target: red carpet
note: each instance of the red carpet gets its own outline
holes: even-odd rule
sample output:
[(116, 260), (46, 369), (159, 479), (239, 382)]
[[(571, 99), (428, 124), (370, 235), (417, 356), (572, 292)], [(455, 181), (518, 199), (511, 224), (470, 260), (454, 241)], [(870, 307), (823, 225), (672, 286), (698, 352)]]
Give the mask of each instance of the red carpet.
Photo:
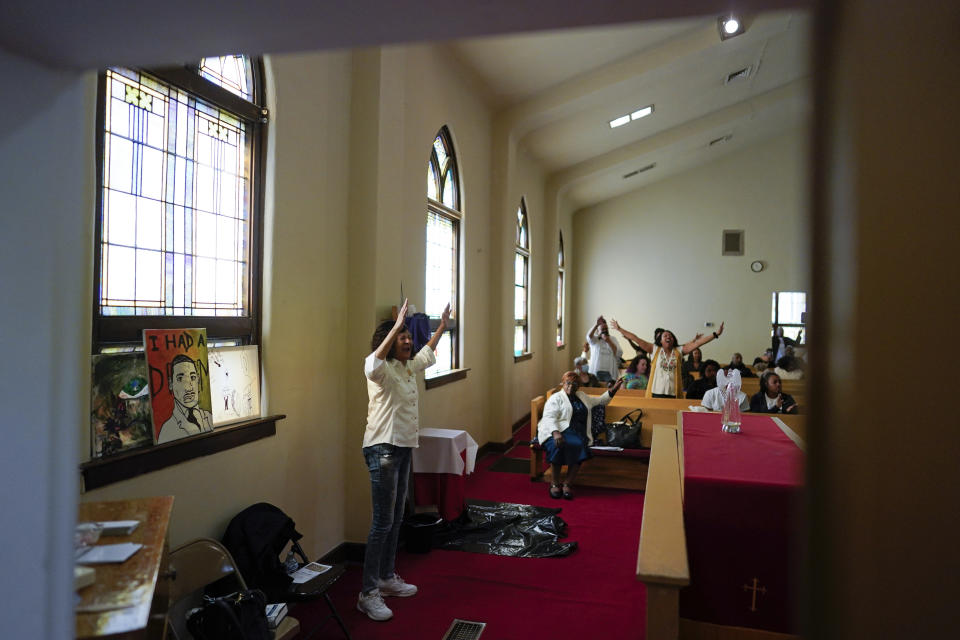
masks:
[[(563, 508), (560, 514), (570, 527), (567, 539), (579, 542), (579, 549), (569, 557), (546, 559), (511, 558), (454, 551), (433, 550), (426, 554), (399, 553), (398, 573), (421, 589), (413, 598), (387, 598), (387, 605), (395, 612), (392, 621), (374, 623), (356, 609), (356, 599), (360, 586), (360, 565), (350, 565), (347, 574), (329, 591), (354, 640), (440, 640), (455, 617), (488, 623), (480, 640), (527, 640), (531, 638), (636, 639), (644, 637), (645, 613), (645, 588), (634, 578), (643, 502), (643, 493), (576, 486), (575, 501), (551, 500), (544, 483), (531, 483), (527, 475), (486, 471), (498, 456), (492, 454), (477, 462), (476, 472), (467, 478), (467, 498)], [(322, 602), (297, 607), (291, 613), (301, 621), (301, 638), (306, 638), (317, 621), (327, 614), (326, 604)], [(344, 638), (340, 629), (331, 618), (313, 638)], [(527, 450), (524, 444), (514, 450)]]

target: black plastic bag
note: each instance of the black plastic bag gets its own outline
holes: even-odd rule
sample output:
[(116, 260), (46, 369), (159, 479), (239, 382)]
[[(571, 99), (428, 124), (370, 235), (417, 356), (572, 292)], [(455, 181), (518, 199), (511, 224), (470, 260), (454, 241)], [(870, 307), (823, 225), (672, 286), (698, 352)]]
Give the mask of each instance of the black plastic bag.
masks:
[(605, 438), (607, 446), (616, 447), (620, 447), (624, 449), (634, 449), (641, 448), (641, 435), (642, 423), (638, 420), (642, 415), (642, 409), (636, 409), (625, 415), (621, 421), (605, 424)]
[(503, 556), (540, 558), (568, 556), (577, 549), (577, 542), (559, 542), (558, 538), (566, 536), (567, 524), (557, 515), (561, 509), (519, 504), (469, 500), (463, 515), (455, 521), (447, 523), (431, 537), (433, 548), (481, 553)]
[(187, 616), (187, 628), (196, 640), (272, 640), (273, 635), (269, 628), (265, 611), (266, 597), (260, 590), (250, 589), (224, 596), (216, 597), (204, 596), (204, 603), (201, 607), (191, 610)]

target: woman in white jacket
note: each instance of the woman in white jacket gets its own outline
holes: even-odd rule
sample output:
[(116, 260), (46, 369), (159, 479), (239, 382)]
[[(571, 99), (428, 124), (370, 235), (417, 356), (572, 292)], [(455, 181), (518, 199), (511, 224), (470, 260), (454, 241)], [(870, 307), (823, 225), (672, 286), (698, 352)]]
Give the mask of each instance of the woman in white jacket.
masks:
[[(542, 417), (538, 425), (538, 440), (545, 451), (552, 468), (553, 480), (549, 492), (552, 498), (573, 500), (572, 485), (582, 462), (591, 457), (589, 447), (592, 442), (591, 429), (591, 408), (596, 405), (609, 403), (622, 384), (622, 380), (618, 380), (602, 396), (591, 396), (579, 390), (579, 377), (575, 371), (565, 372), (561, 380), (562, 389), (546, 400)], [(567, 476), (561, 487), (559, 481), (562, 465), (567, 465)]]

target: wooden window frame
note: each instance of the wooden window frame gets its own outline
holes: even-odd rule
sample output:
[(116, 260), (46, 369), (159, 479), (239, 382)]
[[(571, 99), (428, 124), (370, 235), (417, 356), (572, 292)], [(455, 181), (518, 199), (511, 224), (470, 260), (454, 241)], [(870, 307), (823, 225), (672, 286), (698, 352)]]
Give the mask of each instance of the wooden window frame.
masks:
[(103, 227), (104, 141), (106, 94), (106, 73), (100, 73), (98, 81), (96, 164), (97, 176), (94, 279), (92, 307), (92, 353), (98, 353), (106, 347), (141, 344), (143, 328), (166, 329), (204, 327), (211, 340), (234, 340), (241, 344), (259, 344), (261, 340), (262, 320), (262, 289), (264, 196), (268, 112), (265, 107), (263, 62), (261, 58), (252, 58), (253, 103), (200, 76), (192, 66), (136, 69), (157, 79), (238, 116), (249, 126), (251, 164), (248, 296), (248, 316), (151, 315), (104, 316), (100, 314), (101, 248)]
[[(530, 328), (529, 324), (530, 310), (530, 300), (531, 242), (529, 217), (524, 197), (521, 201), (518, 211), (521, 215), (517, 218), (516, 225), (514, 266), (516, 263), (516, 256), (523, 256), (525, 267), (523, 277), (524, 282), (522, 286), (525, 292), (525, 298), (524, 318), (520, 319), (514, 318), (514, 327), (523, 326), (524, 346), (522, 353), (518, 354), (513, 349), (514, 361), (518, 362), (529, 359), (532, 355), (530, 344)], [(526, 246), (520, 245), (521, 229), (525, 230)], [(516, 272), (514, 272), (513, 285), (515, 290), (517, 286), (516, 281)]]
[[(432, 376), (425, 378), (427, 389), (465, 378), (468, 368), (461, 368), (461, 329), (458, 322), (461, 311), (461, 256), (463, 225), (461, 189), (461, 180), (456, 151), (448, 127), (444, 124), (433, 138), (442, 137), (447, 153), (447, 164), (441, 167), (432, 141), (428, 169), (434, 166), (434, 179), (436, 181), (438, 201), (427, 196), (427, 212), (438, 215), (452, 222), (454, 226), (455, 256), (453, 261), (455, 273), (454, 299), (451, 303), (451, 316), (445, 331), (450, 334), (452, 361), (450, 369)], [(453, 198), (456, 209), (443, 204), (443, 195), (444, 177), (448, 169), (452, 171), (453, 181), (456, 191)], [(440, 318), (431, 316), (429, 321), (431, 334), (439, 327)]]

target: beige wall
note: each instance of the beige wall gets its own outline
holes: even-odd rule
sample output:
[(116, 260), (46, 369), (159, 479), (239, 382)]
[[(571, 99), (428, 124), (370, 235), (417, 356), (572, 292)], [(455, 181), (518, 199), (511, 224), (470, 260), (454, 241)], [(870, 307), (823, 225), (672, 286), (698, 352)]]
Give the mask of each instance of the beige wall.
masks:
[(277, 436), (187, 462), (84, 494), (83, 501), (165, 494), (176, 496), (169, 540), (173, 546), (197, 536), (220, 537), (229, 519), (241, 509), (261, 500), (278, 505), (295, 520), (310, 554), (325, 553), (344, 539), (344, 377), (335, 374), (346, 358), (346, 344), (339, 338), (348, 330), (345, 305), (347, 261), (346, 243), (347, 167), (341, 160), (348, 154), (350, 53), (273, 56), (267, 60), (271, 118), (268, 144), (262, 358), (264, 412), (288, 415), (277, 426)]
[[(580, 345), (599, 314), (615, 319), (642, 338), (652, 342), (654, 329), (659, 326), (674, 330), (682, 342), (692, 339), (696, 333), (714, 331), (703, 326), (706, 321), (727, 323), (721, 339), (703, 347), (704, 357), (728, 362), (733, 351), (741, 351), (748, 362), (769, 345), (772, 290), (806, 290), (806, 155), (803, 131), (796, 131), (728, 155), (712, 163), (575, 213), (573, 221), (574, 241), (573, 272), (576, 303), (572, 327)], [(745, 229), (745, 256), (721, 257), (721, 236), (724, 229)], [(752, 273), (748, 265), (758, 258), (768, 265), (762, 273)], [(621, 339), (626, 358), (634, 351)]]
[(463, 203), (461, 262), (461, 363), (470, 370), (466, 379), (426, 391), (421, 384), (420, 407), (423, 427), (464, 428), (481, 445), (495, 436), (488, 404), (492, 363), (488, 346), (492, 318), (489, 309), (491, 237), (490, 233), (490, 113), (471, 83), (442, 51), (428, 45), (367, 50), (356, 54), (353, 67), (354, 113), (350, 214), (350, 326), (353, 334), (344, 367), (348, 402), (344, 457), (346, 485), (346, 540), (365, 542), (370, 518), (369, 482), (360, 449), (366, 417), (367, 395), (362, 365), (376, 321), (389, 316), (391, 305), (400, 304), (400, 287), (413, 304), (422, 309), (425, 285), (426, 168), (433, 139), (443, 124), (451, 131), (461, 171)]

